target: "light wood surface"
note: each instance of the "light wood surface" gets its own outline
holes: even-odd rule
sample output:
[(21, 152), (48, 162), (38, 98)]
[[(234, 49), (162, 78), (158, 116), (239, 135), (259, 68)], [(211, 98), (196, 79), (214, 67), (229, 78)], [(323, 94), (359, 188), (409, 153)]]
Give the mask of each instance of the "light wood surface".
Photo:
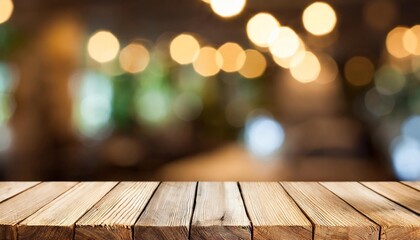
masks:
[(17, 233), (16, 225), (20, 222), (34, 213), (42, 207), (65, 192), (76, 184), (76, 182), (45, 182), (37, 185), (5, 201), (0, 204), (0, 239), (16, 239)]
[(40, 182), (0, 182), (0, 202), (1, 202), (25, 190), (29, 188), (34, 186)]
[(320, 183), (333, 192), (360, 212), (377, 223), (381, 226), (381, 240), (412, 240), (419, 239), (420, 235), (420, 217), (414, 213), (404, 208), (364, 186), (356, 182), (341, 183), (331, 182), (327, 182), (323, 183)]
[(189, 230), (195, 198), (196, 187), (197, 183), (195, 182), (163, 182), (159, 187), (150, 201), (144, 212), (135, 225), (134, 236), (135, 239), (168, 239), (181, 240), (189, 238)]
[(400, 183), (396, 182), (362, 182), (362, 184), (375, 191), (397, 203), (398, 203), (420, 215), (420, 192), (412, 188)]
[(129, 240), (133, 238), (132, 233), (132, 227), (140, 215), (152, 195), (159, 184), (158, 182), (122, 182), (112, 190), (76, 223), (75, 240), (101, 239), (105, 240), (118, 239), (125, 239)]
[(240, 185), (245, 204), (250, 218), (253, 224), (253, 235), (255, 240), (264, 239), (282, 239), (297, 240), (312, 239), (312, 226), (310, 222), (305, 216), (294, 202), (277, 182), (264, 183), (252, 182), (241, 182)]
[(26, 219), (18, 225), (18, 236), (19, 240), (30, 239), (42, 239), (46, 240), (50, 239), (71, 240), (73, 239), (74, 225), (77, 220), (117, 184), (116, 182), (83, 182), (78, 184), (65, 193), (48, 204)]
[(404, 184), (420, 191), (420, 181), (415, 182), (403, 181), (405, 182), (401, 182)]
[(191, 229), (191, 239), (197, 240), (204, 239), (238, 239), (251, 240), (251, 228), (241, 196), (238, 186), (236, 182), (199, 182), (198, 187), (196, 201)]
[(346, 239), (366, 239), (377, 240), (379, 236), (379, 226), (372, 222), (324, 187), (318, 183), (298, 182), (284, 182), (282, 184), (286, 190), (306, 214), (315, 226), (314, 239), (333, 239), (337, 240)]
[(417, 212), (417, 208), (420, 204), (420, 191), (416, 189), (418, 182), (276, 182), (102, 182), (0, 182), (0, 188), (5, 198), (0, 204), (0, 240), (15, 240), (38, 239), (42, 240), (115, 239), (127, 240), (140, 239), (175, 240), (196, 239), (226, 239), (325, 240), (354, 240), (420, 240), (420, 216)]

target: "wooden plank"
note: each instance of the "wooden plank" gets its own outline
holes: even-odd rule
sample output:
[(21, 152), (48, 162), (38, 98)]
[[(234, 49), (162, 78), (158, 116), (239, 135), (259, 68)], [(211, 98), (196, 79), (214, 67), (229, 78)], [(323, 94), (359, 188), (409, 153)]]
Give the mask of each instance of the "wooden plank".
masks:
[(253, 225), (253, 239), (258, 240), (267, 239), (271, 239), (275, 240), (279, 239), (298, 240), (312, 239), (312, 226), (310, 222), (305, 216), (296, 204), (277, 182), (241, 182), (240, 185), (246, 208)]
[(118, 183), (115, 182), (83, 182), (78, 184), (42, 208), (18, 225), (18, 240), (33, 239), (50, 239), (71, 240), (73, 239), (74, 225), (77, 220), (96, 203)]
[(401, 182), (404, 184), (420, 191), (420, 181), (415, 181), (417, 182), (411, 181), (413, 182), (409, 181), (403, 181), (405, 182)]
[(306, 214), (311, 220), (314, 225), (314, 239), (333, 239), (337, 240), (346, 239), (371, 239), (377, 240), (379, 236), (380, 227), (373, 223), (327, 189), (318, 183), (312, 182), (284, 182), (282, 184), (286, 190)]
[(362, 184), (388, 198), (395, 202), (408, 208), (420, 215), (420, 192), (416, 190), (402, 184), (398, 182), (362, 182)]
[(16, 239), (17, 233), (17, 224), (63, 193), (75, 185), (76, 185), (76, 182), (44, 182), (29, 189), (5, 201), (0, 204), (0, 239)]
[(191, 239), (197, 240), (206, 239), (242, 239), (251, 240), (251, 226), (246, 213), (245, 209), (238, 186), (236, 182), (199, 182), (198, 187), (196, 200), (191, 229)]
[(179, 240), (188, 239), (189, 233), (190, 221), (192, 216), (196, 187), (197, 182), (163, 182), (158, 188), (145, 210), (136, 223), (134, 229), (134, 235), (135, 239), (170, 239)]
[(404, 208), (384, 197), (357, 182), (324, 182), (326, 183), (320, 183), (326, 187), (359, 211), (377, 223), (381, 226), (381, 240), (411, 240), (420, 239), (420, 217), (414, 213)]
[(121, 182), (103, 198), (76, 223), (75, 240), (102, 239), (107, 240), (112, 239), (133, 239), (132, 232), (132, 228), (138, 218), (151, 197), (159, 184), (159, 182)]
[(1, 202), (25, 190), (36, 185), (37, 184), (39, 184), (39, 182), (0, 182), (0, 202)]

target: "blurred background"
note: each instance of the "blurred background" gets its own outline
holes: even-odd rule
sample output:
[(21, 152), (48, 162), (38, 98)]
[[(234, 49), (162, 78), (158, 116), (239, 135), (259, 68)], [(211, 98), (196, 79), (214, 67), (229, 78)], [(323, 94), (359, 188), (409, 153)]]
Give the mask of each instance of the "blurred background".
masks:
[(284, 0), (160, 0), (83, 0), (0, 0), (0, 180), (408, 180), (420, 180), (420, 24), (420, 2), (413, 0), (338, 0), (322, 2), (303, 0), (288, 1)]

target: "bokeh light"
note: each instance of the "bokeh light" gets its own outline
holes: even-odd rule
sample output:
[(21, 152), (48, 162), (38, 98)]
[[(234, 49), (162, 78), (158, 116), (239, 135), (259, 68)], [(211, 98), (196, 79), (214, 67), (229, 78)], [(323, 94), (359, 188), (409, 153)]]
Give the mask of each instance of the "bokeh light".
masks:
[(420, 180), (420, 142), (413, 139), (403, 136), (396, 139), (393, 144), (392, 149), (392, 157), (394, 170), (399, 180), (416, 181)]
[(150, 56), (149, 52), (142, 44), (136, 43), (132, 43), (127, 46), (121, 50), (119, 58), (120, 62), (121, 68), (127, 72), (132, 73), (136, 73), (144, 71), (145, 69), (148, 65), (150, 60)]
[(120, 45), (118, 40), (111, 32), (107, 31), (98, 31), (93, 35), (89, 38), (87, 49), (88, 47), (88, 52), (91, 58), (101, 63), (110, 61), (114, 59), (117, 55), (119, 51)]
[(171, 41), (170, 46), (170, 54), (173, 60), (180, 64), (189, 64), (193, 62), (198, 56), (200, 49), (200, 45), (196, 39), (191, 35), (187, 34), (180, 34)]
[(320, 72), (318, 76), (315, 81), (320, 84), (327, 84), (332, 82), (337, 78), (338, 74), (338, 67), (336, 61), (330, 56), (326, 54), (321, 53), (317, 53), (317, 57), (320, 63)]
[(242, 12), (246, 4), (246, 0), (210, 0), (210, 4), (213, 11), (220, 16), (226, 18), (235, 16)]
[(285, 58), (293, 56), (298, 50), (300, 44), (300, 40), (298, 36), (295, 32), (295, 31), (288, 27), (279, 27), (274, 30), (270, 36), (269, 43), (269, 49), (271, 53), (275, 56), (279, 58)]
[(220, 67), (223, 63), (223, 59), (220, 53), (215, 49), (211, 47), (204, 47), (200, 49), (199, 54), (197, 58), (193, 63), (194, 70), (199, 74), (205, 77), (207, 77), (215, 75), (220, 71)]
[(283, 128), (277, 121), (270, 117), (262, 115), (251, 118), (252, 119), (248, 120), (245, 127), (244, 138), (245, 145), (248, 150), (254, 155), (258, 157), (268, 157), (273, 155), (277, 153), (281, 147), (283, 143), (285, 138), (285, 134)]
[(319, 75), (321, 70), (321, 66), (319, 61), (318, 58), (311, 52), (307, 51), (303, 53), (302, 53), (297, 56), (295, 56), (292, 60), (290, 71), (291, 75), (298, 81), (304, 83), (308, 83), (313, 81), (316, 80)]
[(386, 95), (392, 95), (397, 93), (401, 91), (405, 85), (406, 83), (406, 79), (402, 72), (399, 70), (395, 68), (388, 66), (384, 66), (378, 70), (375, 75), (375, 86), (379, 93)]
[(203, 104), (201, 99), (200, 96), (193, 92), (183, 92), (176, 97), (174, 101), (173, 110), (175, 115), (180, 119), (184, 121), (191, 121), (195, 119), (200, 115), (203, 108)]
[(373, 64), (368, 58), (361, 56), (356, 56), (351, 58), (345, 63), (344, 72), (345, 77), (350, 84), (357, 86), (363, 86), (369, 84), (372, 80), (375, 72), (375, 68)]
[(12, 0), (0, 0), (0, 24), (1, 24), (9, 20), (13, 12), (14, 6)]
[(0, 125), (0, 152), (7, 151), (10, 147), (12, 143), (12, 134), (11, 130), (8, 126), (4, 125)]
[(420, 115), (415, 115), (406, 119), (402, 126), (402, 134), (406, 137), (410, 138), (419, 142), (420, 144)]
[(270, 36), (274, 30), (280, 26), (280, 25), (276, 18), (271, 15), (272, 14), (266, 13), (259, 13), (255, 15), (248, 21), (246, 30), (248, 38), (256, 45), (262, 47), (268, 47)]
[(420, 25), (416, 25), (406, 31), (403, 37), (403, 44), (405, 49), (410, 53), (414, 55), (420, 55)]
[(397, 27), (395, 28), (389, 32), (386, 38), (386, 46), (389, 53), (393, 56), (397, 58), (402, 58), (406, 57), (410, 55), (410, 52), (406, 50), (405, 46), (404, 45), (404, 36), (405, 34), (409, 29), (405, 27)]
[(170, 112), (171, 104), (171, 100), (167, 92), (163, 89), (147, 89), (138, 94), (136, 98), (136, 102), (137, 114), (140, 119), (144, 122), (150, 124), (160, 124), (164, 123), (168, 119)]
[(247, 78), (255, 78), (261, 76), (264, 72), (266, 70), (267, 64), (266, 60), (263, 54), (262, 55), (259, 51), (253, 49), (249, 49), (245, 50), (245, 57), (246, 55), (245, 61), (242, 67), (239, 71), (239, 73), (243, 76)]
[(296, 64), (300, 63), (299, 59), (302, 60), (305, 52), (306, 50), (305, 46), (302, 40), (299, 37), (299, 47), (295, 54), (289, 57), (285, 58), (280, 58), (274, 55), (272, 55), (274, 62), (278, 65), (282, 67), (287, 69), (291, 67), (292, 63), (292, 59), (294, 59), (294, 64)]
[[(394, 0), (371, 0), (366, 2), (366, 4), (363, 10), (363, 14), (365, 21), (368, 25), (374, 29), (379, 30), (385, 30), (389, 28), (394, 23), (398, 16), (398, 9), (397, 5)], [(380, 17), (378, 17), (378, 13), (380, 13)]]
[(374, 88), (373, 88), (366, 92), (364, 99), (365, 105), (365, 106), (369, 113), (376, 117), (386, 116), (392, 112), (395, 106), (395, 99), (391, 96), (382, 95)]
[(245, 62), (246, 58), (246, 57), (245, 53), (241, 46), (235, 43), (229, 42), (224, 44), (217, 50), (222, 57), (222, 61), (217, 62), (219, 66), (223, 71), (228, 72), (233, 72), (237, 71), (242, 68)]
[(333, 31), (337, 21), (336, 14), (334, 10), (331, 6), (324, 2), (315, 2), (310, 5), (304, 10), (302, 18), (303, 24), (306, 30), (312, 34), (318, 36), (327, 34)]

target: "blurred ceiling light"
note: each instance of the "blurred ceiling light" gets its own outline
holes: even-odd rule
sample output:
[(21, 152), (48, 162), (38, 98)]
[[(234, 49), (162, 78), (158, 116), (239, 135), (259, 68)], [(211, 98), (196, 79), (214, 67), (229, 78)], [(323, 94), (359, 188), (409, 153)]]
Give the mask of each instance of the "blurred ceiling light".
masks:
[(336, 14), (333, 8), (328, 4), (324, 2), (315, 2), (310, 5), (304, 10), (302, 18), (303, 23), (306, 30), (312, 34), (318, 36), (327, 34), (333, 31), (337, 21)]
[(401, 73), (401, 71), (395, 68), (388, 66), (384, 66), (376, 72), (375, 77), (375, 86), (378, 92), (385, 95), (392, 95), (397, 93), (401, 91), (405, 85), (406, 84), (406, 80), (405, 76)]
[(300, 44), (300, 40), (298, 36), (295, 32), (295, 31), (288, 27), (278, 27), (270, 34), (269, 45), (269, 49), (272, 54), (279, 58), (285, 58), (293, 56), (298, 50)]
[[(370, 1), (366, 1), (366, 4), (363, 10), (363, 15), (366, 23), (371, 27), (378, 30), (385, 30), (391, 26), (395, 21), (398, 15), (398, 7), (394, 0), (372, 0)], [(378, 17), (378, 13), (380, 13), (380, 17)]]
[(89, 38), (87, 49), (88, 47), (88, 52), (91, 58), (92, 58), (98, 62), (102, 63), (107, 62), (113, 60), (117, 56), (120, 46), (118, 39), (109, 31), (98, 31), (93, 35)]
[(193, 63), (193, 67), (196, 72), (201, 75), (205, 77), (207, 77), (215, 75), (220, 71), (220, 67), (219, 66), (223, 64), (223, 59), (220, 53), (215, 49), (211, 47), (204, 47), (200, 49), (199, 54), (197, 58)]
[(236, 43), (229, 42), (224, 44), (217, 50), (222, 57), (223, 61), (219, 61), (217, 62), (219, 66), (223, 71), (228, 72), (232, 72), (239, 71), (245, 63), (246, 57), (245, 53), (241, 46)]
[(274, 30), (280, 26), (280, 25), (276, 18), (274, 18), (271, 14), (267, 13), (259, 13), (255, 15), (248, 21), (246, 30), (248, 38), (255, 44), (258, 46), (263, 47), (268, 47), (268, 46), (270, 35)]
[(403, 44), (405, 49), (410, 53), (414, 55), (420, 55), (420, 25), (415, 25), (410, 29), (406, 31), (403, 37)]
[(0, 0), (0, 24), (1, 24), (9, 20), (13, 12), (14, 6), (12, 1), (10, 0)]
[(319, 61), (318, 58), (311, 52), (307, 51), (299, 54), (292, 59), (292, 61), (290, 71), (291, 75), (298, 81), (304, 83), (308, 83), (316, 80), (319, 75), (321, 70), (321, 66)]
[(180, 119), (184, 121), (191, 121), (195, 119), (200, 116), (203, 106), (203, 104), (201, 98), (196, 93), (192, 92), (184, 92), (180, 94), (175, 98), (173, 105), (174, 114)]
[(372, 81), (375, 70), (373, 63), (367, 58), (362, 56), (355, 56), (348, 60), (345, 64), (344, 70), (344, 74), (348, 82), (356, 86), (361, 86), (366, 85)]
[(210, 0), (210, 4), (213, 11), (220, 16), (225, 18), (232, 17), (241, 13), (245, 6), (246, 2), (246, 0)]
[(210, 4), (211, 0), (201, 0), (204, 2), (208, 4)]
[(280, 58), (274, 55), (273, 54), (273, 59), (275, 63), (281, 67), (286, 68), (286, 69), (290, 68), (292, 63), (292, 59), (295, 58), (294, 63), (295, 64), (296, 64), (300, 63), (299, 59), (302, 60), (304, 55), (304, 53), (306, 50), (305, 46), (302, 40), (299, 37), (299, 47), (295, 54), (289, 57), (285, 58)]
[(250, 152), (258, 157), (268, 157), (273, 155), (277, 153), (282, 145), (286, 136), (282, 127), (277, 121), (272, 118), (267, 116), (261, 115), (262, 116), (257, 116), (247, 121), (245, 128), (244, 138), (245, 146)]
[(267, 64), (265, 58), (259, 51), (251, 49), (247, 49), (246, 51), (245, 49), (245, 56), (246, 54), (245, 62), (239, 72), (241, 75), (247, 78), (255, 78), (261, 76), (264, 72), (266, 68)]
[(170, 54), (173, 60), (180, 64), (189, 64), (193, 62), (198, 56), (200, 50), (200, 46), (198, 42), (192, 35), (186, 34), (180, 34), (171, 41), (170, 46)]
[(326, 54), (321, 53), (316, 55), (320, 63), (321, 69), (319, 74), (315, 82), (321, 84), (327, 84), (332, 82), (337, 78), (338, 74), (338, 67), (336, 61), (330, 56)]
[(119, 57), (121, 68), (127, 72), (132, 73), (136, 73), (144, 71), (147, 66), (148, 66), (150, 59), (150, 55), (148, 50), (142, 45), (138, 43), (131, 43), (121, 50)]
[(394, 170), (399, 180), (408, 180), (415, 181), (420, 179), (420, 143), (410, 138), (400, 137), (393, 141), (392, 153), (392, 157)]
[(395, 104), (395, 99), (391, 96), (387, 96), (381, 95), (374, 87), (367, 92), (366, 93), (364, 97), (364, 101), (366, 109), (373, 115), (377, 117), (379, 117), (387, 115), (391, 113), (394, 108)]
[(410, 55), (410, 52), (406, 50), (403, 39), (405, 34), (409, 29), (405, 27), (396, 27), (388, 33), (386, 40), (386, 46), (389, 53), (393, 56), (397, 58), (402, 58), (406, 57)]

